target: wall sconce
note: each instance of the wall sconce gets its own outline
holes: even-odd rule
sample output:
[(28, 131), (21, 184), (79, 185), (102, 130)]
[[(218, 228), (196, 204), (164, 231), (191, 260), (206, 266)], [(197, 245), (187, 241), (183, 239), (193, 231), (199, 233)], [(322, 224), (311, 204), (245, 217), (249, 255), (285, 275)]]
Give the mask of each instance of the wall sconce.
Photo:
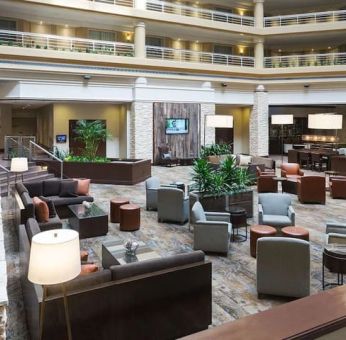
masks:
[(132, 33), (128, 32), (126, 34), (126, 41), (131, 41), (132, 37)]

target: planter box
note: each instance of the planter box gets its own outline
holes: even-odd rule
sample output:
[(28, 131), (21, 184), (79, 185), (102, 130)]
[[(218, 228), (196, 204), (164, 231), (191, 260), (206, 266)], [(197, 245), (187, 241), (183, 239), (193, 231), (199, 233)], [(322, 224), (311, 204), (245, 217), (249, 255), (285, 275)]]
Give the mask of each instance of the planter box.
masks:
[[(108, 184), (114, 184), (131, 185), (136, 184), (145, 180), (151, 176), (151, 160), (131, 159), (124, 159), (120, 160), (112, 159), (111, 163), (77, 162), (64, 162), (64, 171), (63, 169), (64, 176), (71, 178), (89, 178), (93, 183)], [(53, 172), (56, 176), (60, 176), (60, 163), (53, 160), (41, 162), (48, 166), (48, 171)]]
[(252, 189), (247, 191), (234, 194), (219, 196), (206, 196), (202, 197), (197, 191), (190, 192), (189, 196), (190, 200), (190, 212), (193, 205), (197, 200), (201, 203), (205, 211), (225, 212), (231, 207), (240, 207), (246, 209), (248, 219), (253, 217), (253, 193)]

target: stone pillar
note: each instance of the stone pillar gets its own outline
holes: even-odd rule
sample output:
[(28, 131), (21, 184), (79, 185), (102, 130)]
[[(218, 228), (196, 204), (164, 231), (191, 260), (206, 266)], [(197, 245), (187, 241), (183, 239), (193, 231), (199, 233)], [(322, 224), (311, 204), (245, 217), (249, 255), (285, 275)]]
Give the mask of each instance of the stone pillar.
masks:
[(201, 140), (200, 138), (201, 145), (204, 145), (204, 130), (205, 132), (205, 145), (215, 143), (215, 128), (213, 127), (205, 127), (205, 116), (208, 115), (215, 115), (215, 104), (201, 104)]
[(264, 0), (253, 0), (254, 4), (254, 9), (255, 27), (258, 28), (263, 28), (264, 26), (264, 5), (263, 7)]
[(134, 8), (139, 9), (145, 10), (146, 8), (146, 0), (134, 0)]
[(135, 53), (135, 57), (140, 58), (145, 58), (146, 56), (146, 36), (145, 25), (143, 22), (139, 22), (135, 27), (134, 45)]
[(255, 46), (254, 52), (255, 60), (255, 68), (260, 69), (264, 68), (263, 67), (264, 61), (264, 39), (262, 38), (258, 38), (254, 40)]
[(250, 127), (249, 131), (250, 139), (250, 154), (256, 156), (269, 156), (269, 130), (268, 113), (269, 109), (268, 102), (268, 94), (263, 85), (259, 85), (256, 89), (254, 95), (254, 104), (250, 116)]
[(147, 86), (147, 82), (146, 78), (140, 77), (136, 79), (134, 90), (134, 101), (131, 105), (131, 110), (129, 120), (129, 127), (128, 140), (130, 155), (131, 158), (153, 159), (153, 103), (139, 99), (141, 90)]

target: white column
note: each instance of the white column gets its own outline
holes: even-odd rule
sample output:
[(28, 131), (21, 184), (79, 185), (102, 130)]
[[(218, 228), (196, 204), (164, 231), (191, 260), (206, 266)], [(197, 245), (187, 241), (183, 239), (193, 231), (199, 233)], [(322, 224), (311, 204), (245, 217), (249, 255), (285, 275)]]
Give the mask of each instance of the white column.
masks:
[(139, 9), (144, 9), (142, 10), (146, 9), (146, 0), (134, 0), (134, 8)]
[(255, 46), (254, 50), (255, 64), (255, 68), (260, 69), (264, 68), (263, 67), (264, 61), (264, 39), (262, 38), (257, 38), (254, 40)]
[(253, 0), (254, 4), (254, 8), (255, 26), (257, 28), (263, 28), (264, 26), (264, 5), (263, 7), (264, 0)]
[(215, 128), (213, 127), (206, 127), (205, 124), (205, 116), (208, 115), (215, 115), (215, 104), (201, 104), (201, 127), (200, 129), (201, 133), (201, 137), (200, 141), (201, 145), (204, 145), (204, 133), (205, 135), (205, 145), (211, 144), (215, 143)]
[(134, 45), (135, 53), (135, 57), (140, 58), (145, 58), (146, 56), (146, 36), (145, 25), (143, 22), (139, 22), (135, 27)]
[(268, 156), (269, 152), (269, 128), (268, 113), (269, 109), (268, 102), (268, 94), (263, 85), (259, 85), (256, 89), (254, 95), (254, 103), (253, 108), (250, 115), (250, 127), (249, 131), (250, 139), (250, 154), (256, 156)]

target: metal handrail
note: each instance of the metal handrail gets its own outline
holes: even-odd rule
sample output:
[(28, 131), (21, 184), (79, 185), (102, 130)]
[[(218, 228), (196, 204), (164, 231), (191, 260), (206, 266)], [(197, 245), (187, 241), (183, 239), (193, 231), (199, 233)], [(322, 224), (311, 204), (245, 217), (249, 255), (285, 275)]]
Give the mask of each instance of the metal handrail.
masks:
[(63, 161), (47, 150), (36, 143), (32, 141), (30, 141), (30, 148), (32, 144), (33, 146), (38, 148), (39, 149), (43, 152), (50, 156), (52, 158), (60, 162), (60, 178), (63, 179)]
[(36, 49), (40, 49), (58, 51), (73, 52), (86, 53), (108, 55), (134, 57), (134, 44), (112, 41), (108, 41), (71, 37), (67, 37), (55, 35), (5, 30), (0, 30), (0, 45), (6, 45), (12, 47), (16, 47)]
[(178, 15), (191, 17), (195, 17), (212, 21), (223, 22), (245, 26), (254, 26), (254, 17), (247, 16), (230, 13), (202, 8), (198, 7), (194, 7), (170, 2), (158, 0), (146, 0), (146, 9), (152, 11), (174, 14)]
[(264, 68), (276, 68), (299, 67), (326, 66), (341, 65), (346, 65), (346, 53), (331, 53), (296, 55), (279, 56), (267, 57), (264, 58)]
[(11, 195), (10, 194), (10, 170), (5, 167), (4, 166), (0, 164), (0, 168), (6, 172), (7, 180), (7, 196)]
[(340, 11), (335, 11), (317, 12), (300, 14), (290, 15), (277, 16), (267, 17), (264, 18), (264, 27), (272, 27), (292, 25), (311, 24), (321, 23), (328, 22), (333, 22), (346, 21), (346, 10), (338, 10)]
[(254, 67), (254, 58), (252, 57), (233, 55), (214, 53), (180, 49), (166, 48), (167, 47), (150, 46), (146, 45), (146, 58), (168, 60), (174, 60), (182, 62), (190, 62), (205, 63), (230, 66), (229, 65), (245, 67)]

